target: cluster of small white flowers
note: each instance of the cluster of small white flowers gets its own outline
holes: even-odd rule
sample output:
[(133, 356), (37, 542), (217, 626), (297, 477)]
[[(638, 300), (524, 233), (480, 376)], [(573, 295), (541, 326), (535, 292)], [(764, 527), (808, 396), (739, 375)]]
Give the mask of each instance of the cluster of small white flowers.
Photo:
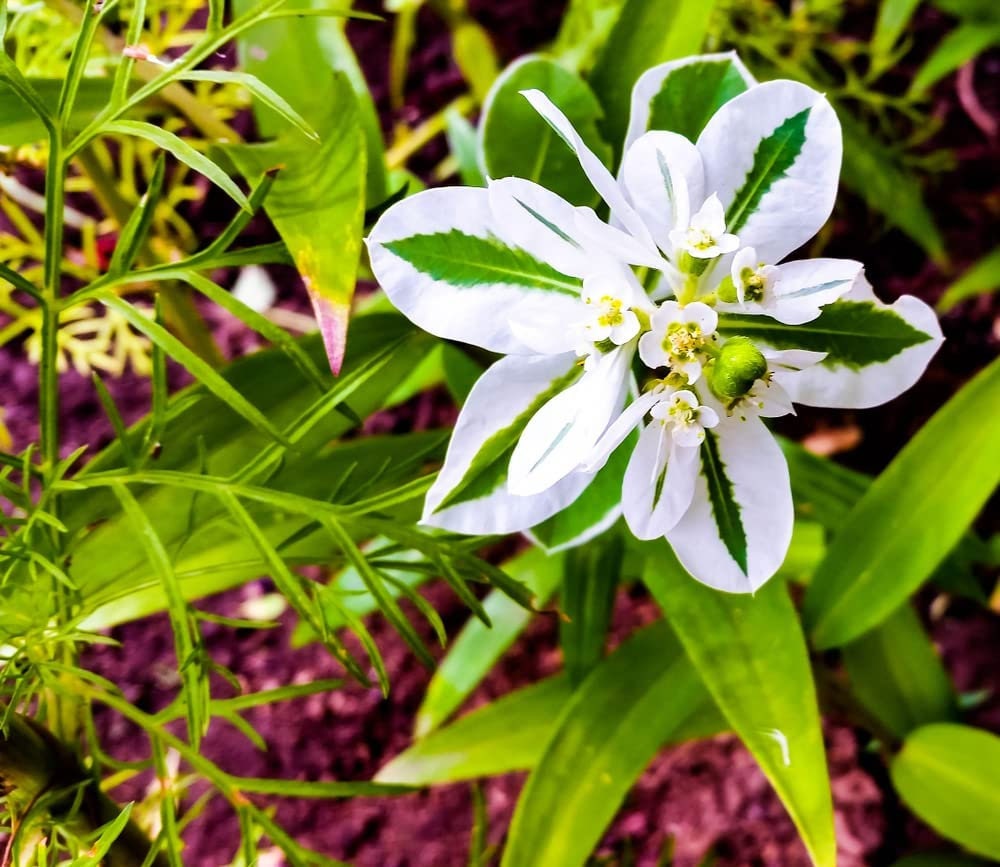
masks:
[[(522, 94), (572, 151), (611, 213), (607, 223), (589, 208), (575, 207), (536, 183), (516, 178), (491, 179), (487, 189), (432, 189), (393, 205), (368, 239), (373, 270), (392, 301), (415, 323), (442, 337), (470, 342), (505, 356), (482, 375), (462, 409), (444, 466), (426, 499), (424, 522), (459, 532), (481, 534), (528, 530), (573, 504), (620, 446), (639, 430), (622, 482), (621, 499), (573, 541), (583, 541), (622, 515), (635, 535), (646, 540), (665, 536), (688, 571), (705, 583), (731, 591), (752, 591), (774, 574), (785, 556), (794, 520), (788, 472), (781, 450), (760, 419), (793, 413), (793, 403), (858, 408), (885, 402), (913, 384), (942, 341), (934, 313), (915, 298), (903, 298), (890, 308), (876, 299), (858, 261), (827, 259), (781, 262), (823, 227), (835, 200), (842, 145), (837, 116), (823, 95), (795, 82), (757, 84), (734, 55), (714, 55), (658, 66), (642, 75), (633, 93), (633, 111), (620, 172), (614, 177), (557, 107), (539, 90)], [(674, 69), (686, 63), (718, 64), (743, 79), (744, 91), (719, 107), (694, 142), (672, 131), (649, 130), (650, 100)], [(896, 317), (915, 336), (910, 346), (863, 365), (804, 347), (838, 348), (821, 336), (799, 342), (786, 326), (806, 325), (839, 301), (865, 315)], [(464, 244), (468, 240), (471, 260), (484, 243), (505, 247), (548, 268), (548, 287), (534, 286), (528, 275), (471, 282), (466, 268), (451, 281), (440, 265)], [(504, 473), (490, 491), (469, 481), (497, 456), (499, 433), (516, 439)], [(780, 128), (797, 131), (796, 152), (758, 170), (758, 151)], [(767, 335), (778, 331), (785, 347), (769, 345)], [(433, 242), (442, 247), (421, 260), (421, 250)]]

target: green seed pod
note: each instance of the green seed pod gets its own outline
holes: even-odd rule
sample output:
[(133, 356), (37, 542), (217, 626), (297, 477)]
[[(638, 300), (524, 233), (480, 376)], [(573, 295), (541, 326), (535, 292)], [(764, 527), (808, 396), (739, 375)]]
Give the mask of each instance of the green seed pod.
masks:
[(725, 402), (734, 401), (746, 395), (756, 381), (767, 373), (767, 363), (764, 357), (747, 337), (735, 337), (728, 340), (722, 347), (708, 374), (708, 382), (715, 395)]

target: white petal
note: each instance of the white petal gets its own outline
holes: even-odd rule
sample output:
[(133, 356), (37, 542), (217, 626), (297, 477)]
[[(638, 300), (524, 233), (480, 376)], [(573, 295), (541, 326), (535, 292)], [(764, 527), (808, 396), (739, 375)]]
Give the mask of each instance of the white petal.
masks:
[(587, 177), (615, 215), (632, 235), (651, 250), (655, 248), (652, 238), (639, 216), (628, 202), (623, 192), (609, 170), (587, 146), (567, 118), (540, 90), (526, 90), (521, 93), (552, 127), (575, 153)]
[(674, 527), (691, 504), (698, 471), (698, 449), (681, 447), (674, 443), (668, 430), (661, 423), (653, 423), (643, 430), (629, 463), (623, 482), (623, 513), (630, 529), (637, 538), (646, 540), (662, 537)]
[(785, 324), (794, 325), (804, 324), (818, 317), (825, 305), (831, 303), (849, 292), (863, 268), (861, 262), (837, 259), (813, 259), (790, 262), (777, 267), (777, 282), (774, 288), (774, 303), (767, 312), (771, 317)]
[(865, 276), (861, 274), (844, 300), (868, 302), (893, 311), (913, 327), (929, 336), (924, 342), (908, 347), (887, 361), (862, 367), (834, 366), (818, 364), (800, 372), (775, 372), (775, 378), (786, 390), (795, 403), (813, 406), (841, 408), (867, 408), (885, 403), (910, 388), (921, 376), (944, 339), (938, 319), (932, 308), (913, 296), (903, 296), (890, 306), (878, 300)]
[(594, 476), (590, 473), (575, 473), (537, 496), (525, 497), (512, 495), (505, 485), (486, 496), (435, 511), (437, 507), (465, 476), (473, 459), (488, 439), (509, 425), (530, 407), (536, 397), (572, 368), (576, 361), (573, 355), (545, 357), (507, 357), (493, 364), (474, 385), (458, 418), (443, 467), (427, 495), (422, 523), (465, 534), (502, 534), (519, 531), (540, 523), (563, 509), (579, 496)]
[[(723, 418), (710, 435), (715, 438), (725, 475), (732, 484), (733, 497), (739, 508), (739, 521), (746, 540), (746, 571), (738, 564), (721, 538), (709, 495), (704, 468), (698, 472), (692, 505), (678, 524), (668, 535), (668, 540), (685, 568), (702, 583), (727, 592), (753, 592), (773, 576), (783, 561), (790, 542), (794, 517), (788, 470), (784, 457), (774, 438), (759, 419), (752, 417), (745, 421)], [(707, 444), (699, 449), (703, 457), (707, 453)]]
[(717, 193), (713, 192), (704, 202), (698, 211), (691, 219), (690, 224), (692, 228), (702, 230), (714, 237), (721, 237), (725, 232), (726, 227), (725, 218), (725, 211)]
[(691, 203), (701, 203), (704, 198), (704, 173), (700, 155), (692, 142), (682, 136), (672, 132), (654, 131), (645, 134), (632, 145), (624, 156), (620, 177), (631, 202), (646, 224), (659, 247), (669, 254), (674, 246), (669, 237), (672, 230), (688, 228), (691, 217)]
[(601, 469), (615, 450), (641, 422), (644, 416), (661, 398), (660, 394), (654, 391), (647, 391), (638, 397), (624, 409), (618, 417), (608, 428), (598, 441), (593, 450), (583, 464), (583, 469), (589, 473)]
[(762, 140), (772, 135), (783, 122), (805, 110), (811, 109), (805, 128), (805, 141), (799, 154), (783, 177), (775, 181), (764, 195), (755, 213), (739, 228), (729, 226), (744, 245), (754, 246), (762, 261), (776, 263), (814, 236), (830, 215), (836, 194), (842, 153), (841, 130), (835, 112), (823, 95), (799, 83), (781, 80), (761, 84), (727, 102), (707, 124), (698, 141), (705, 168), (707, 189), (717, 191), (727, 211), (754, 164), (755, 154)]
[(640, 358), (646, 366), (652, 369), (667, 366), (669, 362), (669, 356), (663, 346), (663, 329), (659, 328), (648, 332), (640, 337), (638, 347)]
[(527, 251), (540, 260), (548, 263), (562, 273), (582, 278), (591, 270), (588, 264), (588, 255), (574, 231), (576, 218), (575, 207), (557, 195), (531, 181), (511, 177), (493, 181), (489, 185), (489, 200), (493, 215), (496, 234), (508, 243)]
[(528, 423), (511, 457), (509, 472), (509, 490), (523, 496), (541, 493), (580, 467), (589, 457), (599, 439), (623, 404), (627, 383), (630, 352), (615, 350), (602, 357), (579, 381), (547, 402)]
[[(610, 225), (599, 218), (591, 208), (580, 207), (576, 209), (573, 231), (582, 240), (587, 250), (633, 265), (641, 265), (658, 269), (667, 264), (656, 248), (642, 243), (623, 230)], [(591, 259), (590, 269), (594, 271), (594, 263)]]
[(631, 110), (625, 145), (626, 152), (636, 140), (646, 132), (649, 125), (650, 107), (652, 99), (659, 91), (666, 77), (677, 68), (696, 63), (730, 60), (749, 87), (755, 85), (756, 81), (734, 51), (714, 54), (697, 55), (669, 62), (653, 67), (642, 74), (636, 82), (631, 95)]
[(715, 332), (718, 326), (718, 316), (715, 310), (711, 307), (701, 302), (693, 302), (684, 307), (682, 313), (682, 321), (698, 325), (703, 335), (709, 335)]
[(820, 363), (829, 353), (806, 350), (777, 350), (761, 346), (761, 351), (768, 363), (768, 367), (770, 371), (789, 370), (801, 370)]
[(490, 208), (488, 190), (480, 188), (440, 188), (423, 191), (392, 206), (379, 220), (367, 241), (373, 272), (392, 303), (408, 318), (424, 330), (440, 337), (466, 342), (503, 354), (530, 354), (537, 351), (517, 338), (509, 323), (515, 323), (548, 331), (554, 336), (551, 351), (554, 355), (566, 349), (558, 337), (565, 329), (565, 323), (579, 317), (579, 297), (558, 291), (535, 289), (499, 282), (472, 286), (455, 284), (420, 271), (384, 245), (415, 236), (457, 231), (480, 239), (499, 236), (499, 230)]

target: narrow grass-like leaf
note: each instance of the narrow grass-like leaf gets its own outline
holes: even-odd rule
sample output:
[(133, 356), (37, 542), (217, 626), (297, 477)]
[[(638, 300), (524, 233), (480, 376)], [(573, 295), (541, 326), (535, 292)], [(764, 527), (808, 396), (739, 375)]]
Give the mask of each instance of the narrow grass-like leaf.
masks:
[(107, 270), (109, 275), (119, 275), (125, 273), (132, 266), (146, 241), (146, 237), (153, 220), (162, 190), (165, 171), (165, 161), (161, 153), (155, 164), (147, 189), (121, 231)]
[(237, 185), (218, 164), (196, 150), (187, 142), (176, 135), (164, 129), (142, 121), (115, 121), (104, 126), (101, 131), (108, 136), (117, 134), (142, 138), (170, 153), (183, 163), (212, 181), (230, 196), (243, 210), (252, 211), (247, 198)]
[(189, 272), (186, 276), (186, 282), (203, 295), (230, 313), (259, 334), (286, 352), (303, 374), (322, 392), (327, 390), (329, 384), (300, 345), (282, 328), (260, 313), (238, 299), (234, 295), (207, 278), (195, 272)]
[(288, 446), (288, 440), (266, 417), (212, 368), (164, 328), (110, 291), (102, 290), (97, 297), (102, 303), (118, 312), (137, 330), (144, 334), (187, 370), (212, 393), (258, 429), (280, 443)]
[[(530, 621), (532, 612), (519, 605), (500, 591), (493, 591), (483, 603), (493, 625), (489, 628), (480, 620), (470, 620), (455, 640), (430, 681), (415, 720), (414, 733), (416, 738), (423, 738), (443, 723), (473, 691)], [(503, 565), (506, 571), (525, 584), (543, 605), (551, 595), (561, 577), (562, 556), (550, 557), (536, 548)]]
[(269, 108), (307, 137), (318, 143), (320, 136), (298, 112), (290, 105), (286, 99), (254, 75), (244, 72), (224, 70), (192, 70), (184, 73), (179, 80), (196, 81), (207, 81), (222, 84), (236, 84), (246, 88), (253, 97)]
[[(828, 648), (853, 640), (888, 616), (933, 572), (965, 532), (1000, 481), (1000, 413), (985, 411), (1000, 404), (1000, 361), (995, 361), (960, 390), (917, 434), (870, 487), (834, 539), (807, 592), (804, 605), (805, 619), (817, 647)], [(961, 467), (955, 464), (957, 454), (962, 456)]]
[(926, 91), (939, 80), (993, 46), (1000, 44), (1000, 24), (994, 22), (967, 21), (962, 23), (944, 37), (938, 44), (931, 56), (918, 71), (911, 84), (911, 93), (919, 95)]
[(187, 606), (169, 556), (155, 529), (133, 495), (123, 483), (114, 483), (112, 488), (131, 524), (134, 532), (141, 540), (151, 564), (158, 574), (166, 594), (168, 612), (174, 636), (176, 660), (183, 686), (187, 713), (188, 736), (192, 745), (196, 747), (207, 730), (209, 720), (208, 707), (209, 696), (207, 675), (199, 665), (192, 664), (198, 643), (193, 634)]
[(997, 248), (970, 267), (954, 282), (949, 286), (937, 304), (937, 310), (942, 313), (948, 312), (961, 302), (978, 295), (993, 292), (1000, 288), (1000, 248)]
[(786, 806), (817, 867), (834, 865), (836, 854), (831, 793), (815, 689), (808, 652), (796, 612), (783, 583), (775, 579), (751, 596), (720, 593), (691, 579), (665, 544), (651, 545), (644, 579), (684, 646), (686, 652), (718, 706), (757, 761)]

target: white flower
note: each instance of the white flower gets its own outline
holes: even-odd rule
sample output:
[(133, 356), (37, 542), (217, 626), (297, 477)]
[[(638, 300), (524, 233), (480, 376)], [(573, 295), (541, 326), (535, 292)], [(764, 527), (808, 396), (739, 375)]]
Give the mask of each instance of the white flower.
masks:
[[(503, 355), (475, 384), (459, 416), (443, 468), (427, 496), (423, 522), (473, 535), (529, 529), (573, 505), (603, 467), (621, 474), (620, 498), (612, 478), (587, 490), (586, 520), (576, 541), (588, 538), (622, 514), (639, 538), (665, 536), (686, 568), (701, 582), (732, 592), (751, 592), (775, 574), (787, 551), (794, 518), (785, 457), (761, 419), (794, 412), (794, 404), (861, 408), (889, 400), (916, 381), (942, 340), (933, 310), (909, 296), (888, 307), (876, 299), (858, 261), (827, 259), (781, 262), (820, 230), (833, 207), (841, 158), (841, 134), (835, 113), (823, 95), (795, 81), (756, 83), (734, 55), (721, 53), (665, 64), (643, 74), (633, 90), (632, 115), (618, 178), (609, 172), (557, 107), (539, 90), (523, 94), (574, 154), (611, 214), (606, 223), (592, 209), (575, 207), (535, 183), (513, 177), (490, 181), (487, 189), (433, 189), (405, 199), (385, 212), (368, 240), (373, 271), (392, 302), (415, 323), (442, 338), (464, 341)], [(659, 94), (668, 93), (664, 104), (683, 103), (686, 77), (673, 74), (692, 65), (707, 80), (728, 81), (716, 104), (664, 117), (675, 129), (650, 129)], [(640, 435), (624, 470), (608, 459), (638, 427)], [(633, 366), (636, 350), (647, 371)]]
[(710, 349), (717, 338), (715, 333), (719, 317), (712, 308), (697, 301), (682, 307), (677, 301), (665, 301), (651, 317), (651, 330), (641, 337), (639, 343), (639, 353), (644, 363), (651, 368), (668, 367), (674, 372), (685, 375), (688, 383), (694, 383), (700, 377), (706, 349)]
[(698, 259), (712, 259), (724, 254), (735, 251), (740, 245), (737, 236), (726, 232), (725, 212), (717, 195), (713, 193), (701, 206), (686, 228), (671, 230), (668, 237), (676, 250), (681, 250)]

